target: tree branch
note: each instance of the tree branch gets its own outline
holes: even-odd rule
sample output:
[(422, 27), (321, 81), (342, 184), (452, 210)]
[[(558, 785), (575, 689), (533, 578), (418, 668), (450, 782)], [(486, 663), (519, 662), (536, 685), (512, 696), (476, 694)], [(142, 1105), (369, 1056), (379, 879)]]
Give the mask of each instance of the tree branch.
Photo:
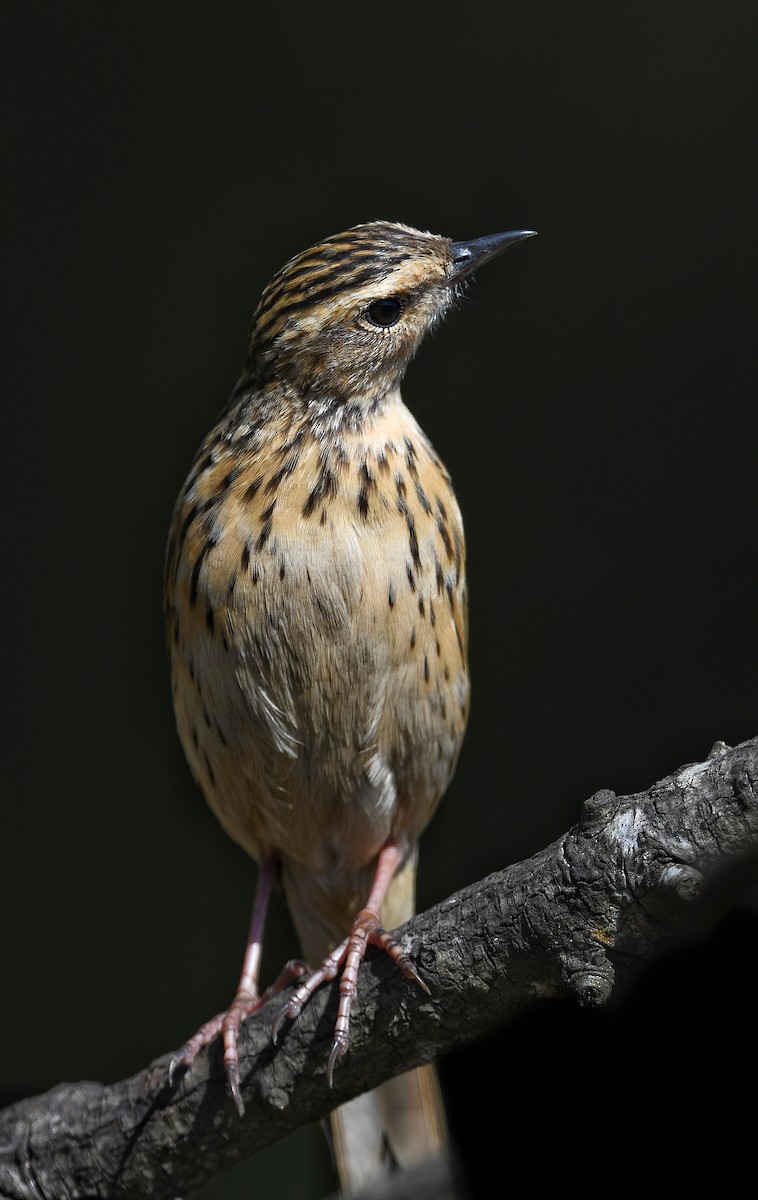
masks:
[(130, 1079), (108, 1086), (92, 1082), (59, 1085), (45, 1095), (20, 1102), (0, 1113), (0, 1196), (13, 1198), (168, 1197), (192, 1195), (208, 1182), (300, 1126), (323, 1118), (334, 1106), (400, 1072), (431, 1059), (514, 1019), (542, 997), (574, 996), (581, 1005), (599, 1006), (681, 926), (704, 886), (758, 845), (758, 740), (731, 749), (718, 742), (705, 762), (686, 766), (641, 794), (622, 798), (602, 790), (585, 802), (581, 822), (543, 851), (460, 892), (409, 922), (399, 935), (432, 989), (430, 998), (414, 987), (381, 954), (371, 955), (361, 968), (349, 1054), (338, 1064), (331, 1092), (324, 1079), (337, 998), (337, 987), (323, 988), (274, 1047), (269, 1030), (280, 1001), (273, 1001), (243, 1026), (240, 1049), (245, 1117), (240, 1120), (224, 1092), (219, 1048), (216, 1042), (171, 1090), (167, 1081), (168, 1054)]

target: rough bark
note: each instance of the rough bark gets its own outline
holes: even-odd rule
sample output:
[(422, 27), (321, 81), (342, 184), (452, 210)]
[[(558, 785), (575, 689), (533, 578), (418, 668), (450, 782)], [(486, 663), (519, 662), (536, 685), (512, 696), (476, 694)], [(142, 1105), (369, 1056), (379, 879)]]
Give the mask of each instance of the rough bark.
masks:
[(120, 1084), (67, 1083), (0, 1112), (0, 1196), (13, 1198), (154, 1197), (190, 1196), (216, 1177), (299, 1126), (319, 1120), (334, 1106), (415, 1064), (429, 1060), (515, 1018), (544, 997), (574, 997), (582, 1005), (603, 1006), (629, 976), (680, 928), (702, 891), (730, 865), (741, 860), (758, 845), (758, 737), (733, 749), (717, 742), (706, 761), (686, 766), (642, 793), (622, 798), (601, 790), (585, 803), (580, 823), (540, 853), (461, 891), (407, 924), (400, 935), (431, 988), (429, 997), (413, 986), (380, 954), (370, 954), (361, 971), (349, 1054), (338, 1063), (331, 1092), (324, 1078), (336, 1001), (336, 987), (323, 988), (274, 1047), (268, 1030), (279, 1003), (275, 1000), (245, 1024), (241, 1040), (242, 1091), (247, 1111), (241, 1120), (224, 1093), (218, 1043), (211, 1047), (171, 1089), (167, 1080), (168, 1054)]

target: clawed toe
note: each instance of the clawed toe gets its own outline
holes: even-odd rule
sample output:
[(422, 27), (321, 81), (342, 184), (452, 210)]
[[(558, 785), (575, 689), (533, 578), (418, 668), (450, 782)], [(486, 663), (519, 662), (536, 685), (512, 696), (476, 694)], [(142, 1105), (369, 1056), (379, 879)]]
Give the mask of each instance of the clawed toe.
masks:
[(321, 985), (340, 975), (340, 992), (333, 1044), (328, 1058), (326, 1071), (329, 1087), (333, 1086), (333, 1074), (336, 1063), (348, 1050), (350, 1015), (357, 988), (358, 971), (369, 944), (376, 945), (389, 955), (405, 976), (415, 982), (427, 995), (431, 991), (418, 972), (412, 960), (393, 936), (383, 928), (376, 913), (367, 907), (356, 917), (349, 937), (328, 956), (319, 968), (302, 981), (278, 1011), (271, 1026), (272, 1041), (277, 1044), (280, 1031), (285, 1022), (297, 1019), (306, 1004)]
[(167, 1073), (167, 1080), (169, 1088), (173, 1088), (177, 1082), (180, 1074), (186, 1069), (186, 1065), (183, 1060), (183, 1049), (175, 1054), (170, 1060)]
[(233, 1101), (237, 1110), (239, 1116), (243, 1118), (245, 1108), (240, 1089), (240, 1076), (238, 1063), (226, 1065), (226, 1089)]
[(348, 1049), (349, 1037), (347, 1033), (337, 1033), (331, 1049), (327, 1063), (327, 1079), (329, 1087), (333, 1088), (333, 1077), (334, 1067), (338, 1059), (344, 1055)]
[[(167, 1077), (169, 1086), (173, 1088), (181, 1076), (192, 1064), (200, 1050), (207, 1046), (221, 1034), (223, 1038), (223, 1052), (226, 1089), (233, 1101), (241, 1117), (244, 1113), (244, 1103), (241, 1096), (239, 1062), (237, 1043), (240, 1028), (244, 1020), (258, 1010), (270, 999), (294, 981), (300, 980), (309, 973), (309, 967), (304, 961), (292, 959), (288, 962), (272, 985), (261, 995), (247, 987), (240, 987), (228, 1010), (210, 1020), (179, 1050), (172, 1057), (168, 1066)], [(286, 1017), (293, 1002), (292, 997), (274, 1021), (276, 1030)], [(299, 1004), (288, 1014), (295, 1017), (303, 1005)]]
[(302, 1010), (303, 1005), (293, 997), (279, 1009), (272, 1023), (271, 1030), (271, 1037), (275, 1046), (278, 1042), (278, 1038), (279, 1032), (283, 1024), (287, 1021), (296, 1019)]

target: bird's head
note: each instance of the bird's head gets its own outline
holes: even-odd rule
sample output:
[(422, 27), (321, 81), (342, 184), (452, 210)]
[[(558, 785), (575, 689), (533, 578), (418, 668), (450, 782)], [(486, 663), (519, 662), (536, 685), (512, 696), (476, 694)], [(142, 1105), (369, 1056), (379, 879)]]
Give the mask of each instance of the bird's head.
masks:
[(250, 343), (249, 374), (298, 390), (304, 398), (372, 402), (396, 387), (422, 338), (450, 308), (461, 282), (479, 265), (533, 233), (518, 231), (460, 242), (398, 224), (378, 221), (357, 226), (326, 239), (291, 259), (274, 277), (264, 291), (254, 317)]

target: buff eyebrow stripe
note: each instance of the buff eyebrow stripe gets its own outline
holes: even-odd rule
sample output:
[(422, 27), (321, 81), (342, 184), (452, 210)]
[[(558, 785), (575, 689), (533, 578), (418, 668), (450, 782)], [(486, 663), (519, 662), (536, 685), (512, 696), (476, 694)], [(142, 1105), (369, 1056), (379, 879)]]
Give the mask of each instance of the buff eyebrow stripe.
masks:
[(305, 307), (315, 306), (326, 300), (369, 283), (383, 273), (383, 265), (377, 264), (358, 274), (345, 275), (328, 287), (323, 288), (315, 293), (286, 302), (277, 302), (272, 298), (267, 308), (259, 316), (259, 326), (265, 328), (275, 321)]

